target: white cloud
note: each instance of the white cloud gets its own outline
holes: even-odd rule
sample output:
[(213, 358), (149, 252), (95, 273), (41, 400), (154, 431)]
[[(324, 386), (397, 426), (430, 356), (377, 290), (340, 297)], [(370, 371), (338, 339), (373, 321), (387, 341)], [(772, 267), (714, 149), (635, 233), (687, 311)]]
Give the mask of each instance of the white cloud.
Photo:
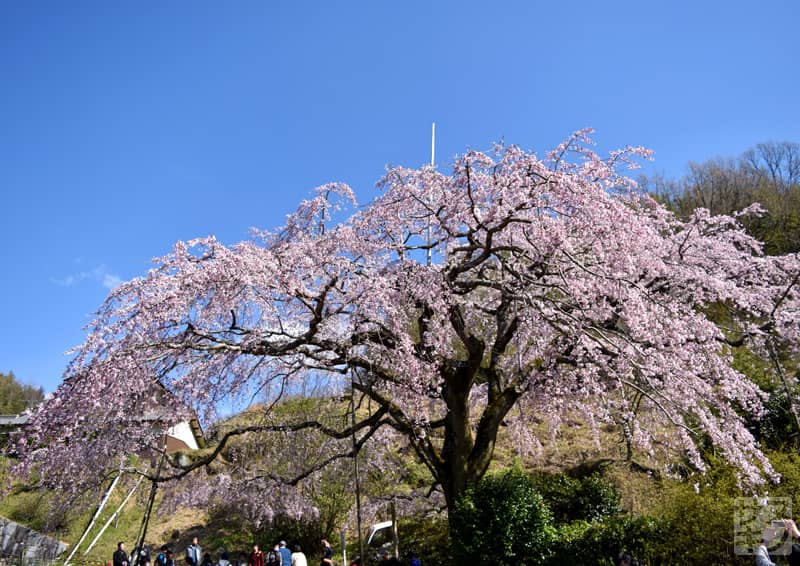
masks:
[(121, 277), (114, 273), (110, 272), (106, 265), (102, 264), (88, 271), (82, 271), (78, 273), (70, 274), (61, 278), (51, 278), (51, 281), (61, 286), (70, 287), (84, 281), (92, 281), (100, 284), (107, 289), (112, 289), (119, 285), (122, 281)]
[(118, 275), (114, 274), (107, 273), (103, 275), (103, 279), (102, 284), (105, 288), (112, 289), (118, 286), (122, 281)]

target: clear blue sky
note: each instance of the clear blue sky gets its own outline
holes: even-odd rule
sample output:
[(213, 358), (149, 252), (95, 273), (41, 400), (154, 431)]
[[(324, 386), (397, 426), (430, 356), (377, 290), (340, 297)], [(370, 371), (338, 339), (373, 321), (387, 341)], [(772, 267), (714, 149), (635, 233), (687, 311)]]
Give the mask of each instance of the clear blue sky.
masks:
[(213, 234), (230, 243), (246, 238), (249, 227), (274, 228), (314, 186), (330, 181), (350, 182), (362, 202), (369, 200), (386, 163), (419, 166), (428, 159), (431, 120), (437, 122), (437, 153), (440, 169), (467, 146), (482, 149), (501, 139), (541, 152), (578, 128), (593, 126), (601, 149), (639, 143), (656, 150), (655, 170), (680, 176), (688, 161), (735, 154), (766, 139), (800, 141), (799, 5), (798, 1), (510, 2), (410, 2), (124, 1), (1, 0), (0, 5), (0, 199), (3, 275), (0, 279), (0, 371), (13, 370), (21, 380), (53, 391), (67, 362), (62, 352), (82, 341), (84, 324), (115, 282), (141, 274), (177, 240)]

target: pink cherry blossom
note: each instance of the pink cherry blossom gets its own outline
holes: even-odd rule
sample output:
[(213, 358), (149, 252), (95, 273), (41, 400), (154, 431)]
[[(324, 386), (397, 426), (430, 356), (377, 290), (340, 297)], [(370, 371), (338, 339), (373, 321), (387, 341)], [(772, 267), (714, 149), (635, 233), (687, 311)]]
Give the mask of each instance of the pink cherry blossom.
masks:
[[(248, 481), (260, 486), (307, 483), (339, 459), (375, 443), (385, 428), (392, 430), (428, 468), (449, 504), (488, 470), (500, 425), (505, 423), (520, 452), (535, 451), (548, 441), (533, 422), (549, 422), (552, 430), (578, 414), (595, 433), (604, 422), (620, 425), (632, 448), (648, 455), (660, 451), (704, 470), (698, 440), (707, 439), (752, 484), (775, 474), (740, 416), (761, 411), (762, 392), (730, 365), (732, 344), (747, 342), (760, 349), (773, 340), (788, 348), (798, 343), (798, 257), (767, 257), (735, 218), (699, 210), (685, 223), (639, 190), (633, 180), (616, 172), (651, 152), (630, 146), (603, 160), (590, 149), (589, 131), (580, 131), (542, 159), (515, 146), (499, 146), (491, 153), (471, 151), (457, 158), (449, 175), (430, 167), (390, 169), (380, 181), (381, 197), (358, 209), (351, 190), (341, 183), (322, 187), (277, 229), (254, 233), (254, 239), (227, 246), (212, 237), (179, 243), (146, 274), (117, 287), (98, 310), (55, 395), (34, 412), (32, 428), (19, 445), (20, 473), (36, 469), (43, 484), (74, 492), (121, 469), (153, 476), (148, 460), (129, 461), (130, 454), (159, 452), (163, 427), (196, 414), (207, 428), (220, 425), (209, 456), (188, 462), (171, 455), (157, 480), (169, 483), (185, 477), (237, 492)], [(225, 470), (248, 434), (266, 449), (280, 447), (287, 463), (269, 471), (235, 465), (237, 475)], [(245, 428), (219, 424), (219, 408), (234, 398), (244, 405), (256, 398), (262, 414)], [(311, 395), (330, 410), (302, 416), (279, 411), (281, 400)], [(722, 329), (705, 315), (710, 304), (726, 305), (733, 325)], [(359, 408), (355, 425), (343, 413), (343, 402), (322, 403), (348, 394), (352, 386)], [(197, 475), (205, 465), (214, 473)]]

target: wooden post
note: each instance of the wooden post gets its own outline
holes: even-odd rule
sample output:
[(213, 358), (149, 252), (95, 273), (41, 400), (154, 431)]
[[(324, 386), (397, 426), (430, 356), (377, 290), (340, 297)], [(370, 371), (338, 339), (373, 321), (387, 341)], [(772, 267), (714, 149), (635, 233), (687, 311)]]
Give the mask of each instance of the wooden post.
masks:
[(136, 556), (132, 559), (132, 566), (138, 565), (148, 526), (151, 513), (155, 498), (158, 485), (157, 478), (159, 477), (162, 466), (166, 456), (166, 443), (162, 454), (158, 462), (155, 477), (151, 482), (151, 489), (147, 504), (135, 545), (133, 550), (137, 550)]
[[(365, 566), (366, 562), (365, 547), (363, 538), (362, 525), (361, 502), (360, 483), (358, 457), (359, 453), (358, 445), (355, 430), (356, 419), (355, 414), (356, 407), (355, 400), (355, 391), (354, 386), (351, 386), (351, 404), (352, 410), (351, 414), (353, 430), (352, 435), (352, 440), (354, 455), (354, 475), (356, 498), (357, 522), (357, 528), (359, 547), (359, 553), (361, 566)], [(352, 379), (356, 378), (353, 374)]]
[(393, 548), (394, 556), (399, 559), (399, 540), (397, 524), (397, 518), (395, 504), (393, 500), (390, 504), (390, 509), (392, 524), (392, 532)]

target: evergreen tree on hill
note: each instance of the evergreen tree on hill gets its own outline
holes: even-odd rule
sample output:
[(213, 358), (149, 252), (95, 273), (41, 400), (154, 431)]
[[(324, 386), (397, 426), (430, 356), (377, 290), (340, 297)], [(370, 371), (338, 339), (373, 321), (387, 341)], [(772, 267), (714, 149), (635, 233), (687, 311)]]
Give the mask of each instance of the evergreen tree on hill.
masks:
[(41, 387), (37, 388), (30, 385), (20, 383), (16, 378), (13, 372), (5, 373), (0, 373), (0, 414), (18, 414), (31, 407), (35, 406), (44, 399), (44, 394)]

